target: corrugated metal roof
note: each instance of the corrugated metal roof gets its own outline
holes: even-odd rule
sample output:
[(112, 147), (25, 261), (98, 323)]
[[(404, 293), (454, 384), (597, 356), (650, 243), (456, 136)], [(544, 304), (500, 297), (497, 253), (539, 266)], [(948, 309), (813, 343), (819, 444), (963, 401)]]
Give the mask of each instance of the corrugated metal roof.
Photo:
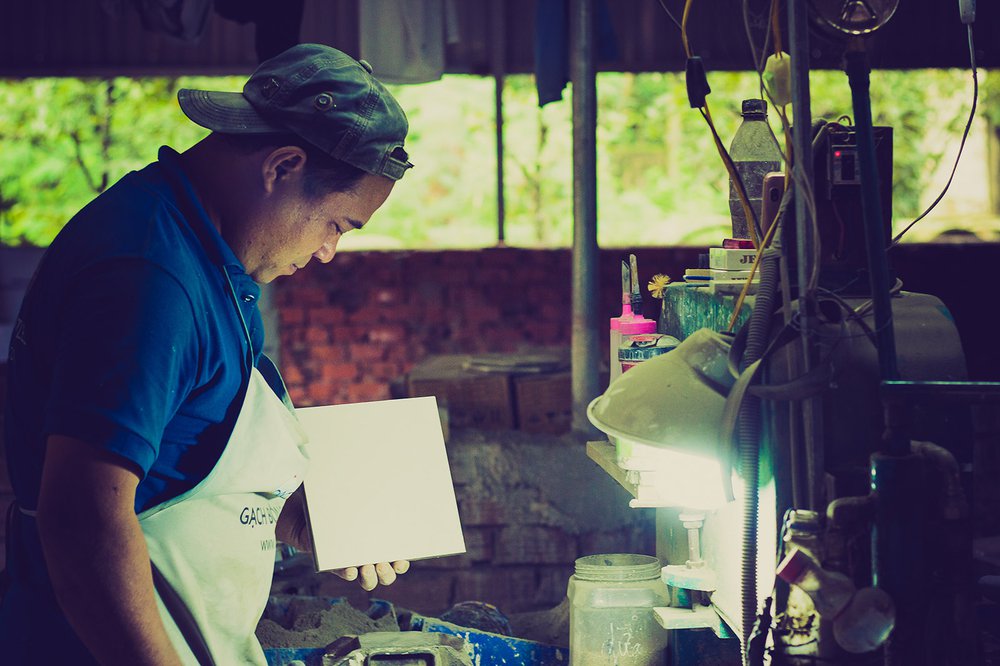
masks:
[[(257, 63), (253, 25), (242, 25), (213, 14), (204, 35), (194, 44), (144, 30), (137, 14), (127, 0), (119, 1), (125, 8), (117, 18), (107, 15), (98, 0), (32, 0), (5, 3), (3, 19), (0, 23), (0, 77), (21, 77), (51, 75), (123, 75), (249, 73)], [(959, 23), (957, 3), (934, 0), (903, 0), (895, 17), (876, 37), (871, 49), (874, 66), (887, 68), (968, 67), (968, 50), (964, 27)], [(447, 71), (486, 74), (491, 72), (490, 2), (504, 2), (506, 72), (532, 72), (536, 0), (456, 0), (461, 41), (447, 47)], [(678, 71), (684, 69), (685, 60), (678, 32), (655, 0), (608, 0), (621, 58), (598, 65), (603, 70), (640, 71)], [(738, 0), (700, 0), (693, 5), (689, 27), (691, 43), (710, 69), (749, 69), (750, 59)], [(358, 49), (358, 2), (364, 0), (306, 0), (300, 40), (328, 43), (356, 56)], [(1000, 26), (1000, 8), (996, 2), (979, 3), (977, 27), (980, 67), (1000, 67), (1000, 41), (993, 38)], [(843, 45), (814, 34), (811, 44), (812, 68), (839, 68)], [(751, 0), (751, 7), (759, 14), (767, 4), (762, 0)], [(680, 14), (682, 0), (663, 0)]]

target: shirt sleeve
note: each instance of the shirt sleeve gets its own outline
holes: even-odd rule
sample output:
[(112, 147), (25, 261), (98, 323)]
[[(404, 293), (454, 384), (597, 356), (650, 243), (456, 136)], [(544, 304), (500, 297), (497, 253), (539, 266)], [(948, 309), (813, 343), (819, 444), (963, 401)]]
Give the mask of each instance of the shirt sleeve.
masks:
[(59, 303), (58, 331), (52, 360), (53, 378), (45, 418), (44, 435), (58, 434), (74, 437), (126, 458), (147, 474), (157, 456), (164, 430), (194, 385), (198, 358), (198, 333), (191, 303), (182, 283), (163, 269), (145, 260), (126, 258), (105, 261), (84, 270), (69, 280), (64, 298)]

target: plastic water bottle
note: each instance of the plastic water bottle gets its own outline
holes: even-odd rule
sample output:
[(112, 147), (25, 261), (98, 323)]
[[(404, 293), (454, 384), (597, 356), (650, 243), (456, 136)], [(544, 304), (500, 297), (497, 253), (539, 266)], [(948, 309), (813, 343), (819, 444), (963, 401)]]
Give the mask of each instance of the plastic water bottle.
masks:
[[(767, 103), (760, 99), (747, 99), (742, 102), (742, 111), (743, 121), (735, 134), (730, 147), (730, 156), (742, 181), (750, 204), (758, 220), (760, 219), (764, 176), (771, 172), (781, 171), (782, 156), (767, 123)], [(731, 213), (733, 238), (742, 239), (751, 238), (749, 229), (752, 223), (745, 213), (736, 185), (731, 178), (729, 200)]]

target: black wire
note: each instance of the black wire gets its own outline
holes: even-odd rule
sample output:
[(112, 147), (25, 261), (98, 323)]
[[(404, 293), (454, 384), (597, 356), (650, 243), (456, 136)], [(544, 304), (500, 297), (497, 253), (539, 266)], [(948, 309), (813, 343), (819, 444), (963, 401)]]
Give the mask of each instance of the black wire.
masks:
[(899, 243), (900, 239), (918, 222), (922, 219), (943, 199), (951, 184), (957, 169), (975, 114), (978, 96), (978, 78), (976, 66), (972, 24), (967, 24), (970, 55), (970, 63), (974, 86), (974, 92), (971, 110), (960, 144), (958, 153), (948, 180), (942, 191), (929, 207), (898, 234), (894, 238), (888, 247), (891, 248)]
[[(877, 341), (875, 333), (864, 319), (863, 315), (858, 313), (849, 303), (839, 295), (832, 291), (820, 287), (819, 292), (837, 303), (842, 309), (844, 313), (848, 318), (853, 320), (862, 329), (862, 333), (869, 338), (872, 343), (877, 347)], [(851, 337), (861, 337), (859, 336), (848, 336)]]
[(769, 2), (768, 9), (768, 18), (766, 21), (766, 28), (759, 58), (754, 44), (752, 31), (749, 20), (749, 0), (743, 0), (742, 9), (743, 21), (748, 43), (755, 69), (758, 74), (763, 71), (768, 57), (767, 52), (767, 48), (771, 38), (772, 23), (770, 19), (771, 8)]
[(671, 21), (677, 28), (678, 30), (683, 31), (681, 23), (677, 20), (673, 14), (667, 6), (664, 0), (658, 0), (660, 5), (666, 13)]

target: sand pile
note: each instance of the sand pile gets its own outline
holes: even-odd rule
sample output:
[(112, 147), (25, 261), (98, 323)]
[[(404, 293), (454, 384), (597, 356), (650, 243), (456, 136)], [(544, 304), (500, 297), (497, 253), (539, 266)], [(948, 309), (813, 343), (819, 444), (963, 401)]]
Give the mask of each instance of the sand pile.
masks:
[(555, 607), (546, 610), (511, 614), (509, 618), (513, 636), (520, 638), (536, 641), (544, 644), (565, 647), (569, 647), (569, 602), (568, 598)]
[(323, 648), (344, 635), (356, 635), (376, 631), (400, 631), (394, 614), (389, 614), (376, 620), (357, 610), (345, 601), (330, 605), (328, 600), (320, 598), (293, 598), (284, 610), (273, 604), (269, 605), (257, 626), (256, 635), (263, 648)]

